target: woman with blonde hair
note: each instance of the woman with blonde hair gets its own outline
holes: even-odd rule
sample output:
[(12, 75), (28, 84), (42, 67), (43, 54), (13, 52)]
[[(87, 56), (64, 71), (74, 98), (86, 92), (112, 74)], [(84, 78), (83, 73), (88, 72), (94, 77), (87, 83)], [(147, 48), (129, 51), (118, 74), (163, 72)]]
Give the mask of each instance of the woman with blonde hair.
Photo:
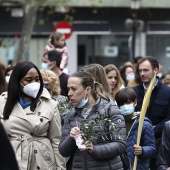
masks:
[(53, 71), (49, 70), (42, 70), (40, 71), (42, 76), (43, 80), (44, 87), (48, 90), (51, 95), (51, 97), (59, 102), (59, 109), (58, 107), (60, 114), (63, 114), (68, 108), (68, 98), (65, 96), (60, 95), (60, 91), (61, 91), (59, 79), (58, 77)]
[(111, 90), (109, 85), (107, 81), (107, 79), (103, 66), (102, 66), (99, 64), (91, 64), (87, 65), (80, 69), (82, 70), (79, 71), (82, 71), (90, 73), (93, 77), (95, 81), (95, 82), (99, 82), (102, 86), (104, 91), (108, 94), (111, 95)]
[(124, 88), (124, 83), (120, 75), (120, 73), (117, 67), (113, 64), (109, 64), (104, 67), (104, 68), (107, 78), (107, 80), (110, 86), (112, 92), (111, 93), (111, 94), (113, 98), (114, 100), (115, 98), (115, 96), (118, 91), (123, 88)]

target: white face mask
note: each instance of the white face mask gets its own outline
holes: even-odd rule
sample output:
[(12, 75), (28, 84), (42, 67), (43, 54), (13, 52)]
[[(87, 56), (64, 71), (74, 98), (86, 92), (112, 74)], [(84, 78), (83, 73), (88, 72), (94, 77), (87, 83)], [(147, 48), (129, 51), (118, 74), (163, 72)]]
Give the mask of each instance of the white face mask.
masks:
[(52, 66), (54, 65), (50, 66), (52, 63), (53, 62), (47, 63), (42, 62), (41, 66), (42, 70), (50, 70), (55, 66)]
[(10, 76), (5, 76), (6, 82), (9, 83)]
[(48, 65), (48, 63), (46, 63), (42, 62), (41, 66), (42, 70), (49, 70)]
[(130, 74), (126, 76), (126, 80), (129, 81), (134, 79), (135, 77), (135, 75), (134, 74)]
[(122, 114), (126, 116), (127, 115), (129, 115), (133, 113), (134, 111), (134, 106), (132, 102), (131, 104), (127, 104), (120, 106), (120, 110)]
[(53, 67), (53, 62), (50, 62), (48, 65), (48, 69), (51, 70), (54, 66)]
[(32, 82), (34, 83), (30, 83), (26, 85), (25, 86), (23, 85), (20, 83), (22, 86), (24, 86), (24, 88), (23, 88), (23, 92), (27, 95), (33, 98), (36, 98), (40, 88), (40, 83), (36, 82)]
[[(88, 101), (88, 97), (86, 93), (85, 94), (85, 95), (83, 99), (81, 101), (77, 106), (77, 108), (82, 108), (86, 105)], [(86, 88), (86, 90), (87, 90), (87, 89)], [(87, 98), (86, 99), (86, 97), (87, 97)]]
[(86, 100), (85, 97), (84, 97), (81, 102), (77, 105), (77, 108), (82, 108), (87, 104), (88, 100), (88, 97)]

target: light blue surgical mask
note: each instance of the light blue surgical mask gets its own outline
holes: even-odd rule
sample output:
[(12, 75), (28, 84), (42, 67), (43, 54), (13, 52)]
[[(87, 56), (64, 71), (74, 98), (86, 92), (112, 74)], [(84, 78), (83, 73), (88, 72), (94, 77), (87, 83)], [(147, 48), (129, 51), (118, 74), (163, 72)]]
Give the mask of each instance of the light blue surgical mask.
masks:
[(86, 99), (86, 95), (88, 94), (85, 94), (84, 98), (82, 100), (77, 106), (77, 108), (82, 108), (86, 105), (88, 101), (88, 96)]
[(120, 106), (120, 110), (122, 114), (126, 116), (127, 115), (129, 115), (133, 113), (134, 111), (134, 105), (132, 102), (131, 104), (127, 104)]
[(134, 79), (135, 77), (135, 75), (134, 74), (130, 74), (126, 76), (126, 80), (129, 81)]
[(42, 62), (41, 66), (42, 70), (49, 70), (48, 65), (48, 63), (46, 63)]

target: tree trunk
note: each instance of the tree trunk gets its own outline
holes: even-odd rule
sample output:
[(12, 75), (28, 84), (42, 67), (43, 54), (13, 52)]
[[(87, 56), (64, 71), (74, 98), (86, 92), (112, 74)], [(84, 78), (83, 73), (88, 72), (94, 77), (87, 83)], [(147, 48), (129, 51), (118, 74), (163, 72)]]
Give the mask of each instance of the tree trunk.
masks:
[(30, 41), (31, 39), (31, 35), (35, 24), (37, 11), (38, 7), (34, 2), (30, 3), (29, 1), (28, 3), (24, 4), (23, 8), (24, 12), (24, 21), (22, 30), (19, 43), (19, 46), (14, 59), (13, 64), (15, 65), (17, 62), (25, 60), (27, 60), (29, 59), (25, 57), (28, 55)]

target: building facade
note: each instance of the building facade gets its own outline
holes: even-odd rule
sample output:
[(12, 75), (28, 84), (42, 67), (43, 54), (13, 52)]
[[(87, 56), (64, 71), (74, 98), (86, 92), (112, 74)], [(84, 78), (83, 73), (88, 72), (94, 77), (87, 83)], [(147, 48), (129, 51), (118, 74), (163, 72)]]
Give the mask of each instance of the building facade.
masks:
[[(160, 63), (165, 68), (165, 72), (168, 71), (170, 60), (170, 17), (168, 8), (149, 8), (143, 7), (135, 11), (130, 8), (124, 7), (118, 7), (114, 8), (108, 7), (103, 8), (79, 7), (71, 7), (69, 13), (53, 13), (49, 14), (49, 10), (47, 7), (44, 11), (39, 11), (37, 15), (37, 19), (32, 36), (29, 53), (24, 58), (33, 62), (40, 68), (41, 64), (41, 59), (44, 52), (44, 48), (48, 40), (49, 35), (54, 31), (54, 28), (59, 21), (67, 21), (72, 25), (73, 29), (71, 37), (65, 41), (69, 50), (69, 63), (68, 67), (71, 74), (76, 71), (81, 67), (87, 64), (94, 63), (98, 63), (104, 65), (111, 63), (116, 65), (119, 67), (124, 61), (132, 60), (131, 51), (131, 46), (132, 30), (129, 30), (125, 25), (125, 21), (129, 18), (133, 20), (135, 19), (144, 21), (144, 27), (140, 32), (136, 31), (136, 37), (135, 56), (143, 56), (148, 55), (156, 57)], [(23, 22), (23, 17), (11, 17), (11, 10), (9, 10), (5, 7), (0, 7), (0, 19), (1, 23), (0, 30), (0, 58), (6, 65), (13, 59), (16, 47), (17, 47)], [(44, 24), (41, 23), (42, 19)]]

